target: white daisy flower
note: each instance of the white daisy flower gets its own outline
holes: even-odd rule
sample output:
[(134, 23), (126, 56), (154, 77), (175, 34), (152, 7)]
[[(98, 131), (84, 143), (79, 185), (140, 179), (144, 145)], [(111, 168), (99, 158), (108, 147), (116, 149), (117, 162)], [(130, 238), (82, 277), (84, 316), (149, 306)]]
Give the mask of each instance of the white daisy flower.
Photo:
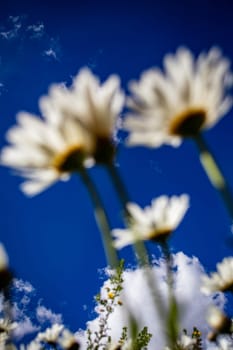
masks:
[(80, 346), (73, 333), (71, 333), (68, 329), (64, 329), (60, 338), (59, 339), (59, 343), (64, 350), (77, 350), (81, 347)]
[(64, 327), (63, 325), (59, 324), (53, 324), (51, 328), (48, 328), (43, 332), (38, 333), (36, 340), (37, 341), (44, 342), (50, 344), (56, 344), (58, 341), (58, 339)]
[(126, 229), (115, 229), (111, 232), (116, 239), (113, 244), (116, 248), (120, 249), (137, 241), (144, 240), (152, 240), (159, 241), (167, 238), (173, 230), (175, 230), (181, 221), (187, 210), (189, 205), (189, 196), (184, 194), (180, 196), (173, 196), (170, 198), (166, 196), (162, 196), (152, 201), (151, 206), (148, 206), (142, 209), (135, 203), (129, 203), (127, 206), (131, 219), (130, 227)]
[(131, 145), (137, 145), (141, 144), (151, 147), (158, 147), (164, 144), (169, 144), (173, 146), (179, 146), (183, 137), (193, 137), (199, 133), (202, 129), (209, 128), (216, 124), (220, 118), (226, 114), (232, 105), (232, 99), (226, 93), (228, 87), (232, 85), (232, 76), (229, 69), (230, 64), (227, 59), (222, 57), (219, 49), (213, 48), (207, 53), (202, 53), (196, 61), (190, 50), (180, 47), (175, 55), (167, 54), (164, 60), (165, 74), (158, 69), (151, 69), (143, 73), (139, 82), (131, 81), (130, 88), (133, 95), (129, 100), (128, 104), (133, 112), (127, 116), (123, 127), (129, 131), (128, 143)]
[(207, 321), (212, 330), (208, 335), (208, 340), (213, 341), (215, 341), (217, 337), (221, 334), (231, 334), (232, 332), (232, 320), (225, 315), (221, 310), (214, 306), (213, 306), (211, 307), (210, 307), (207, 313)]
[(227, 257), (229, 258), (224, 258), (222, 262), (217, 264), (217, 272), (213, 272), (210, 276), (204, 275), (202, 277), (202, 285), (201, 290), (204, 294), (209, 295), (214, 292), (221, 291), (233, 291), (233, 258), (231, 257)]
[(90, 136), (79, 124), (74, 118), (67, 118), (63, 120), (63, 124), (53, 124), (47, 120), (43, 120), (33, 115), (23, 112), (17, 115), (18, 125), (10, 129), (7, 134), (7, 140), (12, 144), (3, 148), (0, 157), (1, 164), (15, 169), (19, 171), (20, 175), (28, 180), (21, 185), (22, 191), (28, 195), (34, 195), (40, 192), (58, 180), (64, 180), (68, 178), (70, 173), (74, 171), (78, 171), (83, 165), (89, 154), (93, 149), (93, 142)]
[(67, 180), (71, 172), (76, 172), (83, 166), (90, 166), (97, 162), (107, 162), (112, 160), (115, 148), (112, 139), (117, 116), (123, 104), (123, 95), (119, 90), (119, 79), (115, 76), (111, 76), (102, 86), (89, 70), (84, 69), (75, 77), (73, 86), (69, 89), (61, 85), (57, 85), (51, 88), (49, 96), (41, 99), (40, 104), (43, 115), (43, 119), (25, 112), (18, 115), (18, 126), (11, 128), (7, 134), (7, 139), (11, 145), (5, 147), (0, 156), (1, 164), (11, 167), (19, 171), (19, 173), (28, 180), (20, 186), (24, 193), (32, 196), (44, 190), (58, 180)]
[(117, 124), (117, 119), (122, 109), (124, 102), (124, 93), (119, 89), (120, 82), (119, 77), (115, 75), (111, 75), (105, 82), (101, 84), (98, 78), (87, 68), (83, 68), (74, 79), (71, 87), (68, 91), (64, 86), (55, 85), (50, 89), (49, 96), (43, 97), (40, 101), (41, 108), (45, 116), (57, 124), (59, 119), (63, 120), (65, 115), (74, 117), (87, 132), (90, 133), (95, 141), (95, 149), (93, 155), (95, 161), (101, 163), (112, 161), (115, 149), (113, 139)]

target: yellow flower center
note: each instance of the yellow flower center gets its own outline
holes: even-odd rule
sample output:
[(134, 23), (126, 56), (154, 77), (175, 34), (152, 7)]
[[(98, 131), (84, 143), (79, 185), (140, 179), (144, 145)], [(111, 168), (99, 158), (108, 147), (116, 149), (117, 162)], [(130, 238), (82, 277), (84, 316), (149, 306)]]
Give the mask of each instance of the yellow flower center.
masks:
[(108, 295), (109, 300), (110, 299), (114, 299), (115, 295), (113, 292), (109, 292)]
[(190, 109), (186, 110), (173, 118), (171, 123), (169, 127), (169, 133), (172, 135), (186, 137), (193, 137), (198, 134), (204, 125), (206, 120), (206, 114), (205, 110), (200, 108), (195, 109)]
[(85, 159), (85, 154), (82, 147), (79, 145), (69, 146), (64, 152), (56, 155), (53, 160), (52, 165), (55, 168), (61, 173), (66, 172), (74, 172), (82, 168), (84, 159)]

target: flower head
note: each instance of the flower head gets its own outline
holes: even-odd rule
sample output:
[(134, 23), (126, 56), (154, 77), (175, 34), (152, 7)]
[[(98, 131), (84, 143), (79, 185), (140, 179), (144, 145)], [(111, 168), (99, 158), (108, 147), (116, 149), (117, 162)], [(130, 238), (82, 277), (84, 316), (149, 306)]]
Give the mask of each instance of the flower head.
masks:
[(38, 341), (50, 344), (56, 344), (58, 341), (58, 339), (64, 327), (63, 325), (57, 324), (52, 324), (54, 325), (50, 328), (48, 328), (43, 332), (38, 333), (36, 340), (37, 341)]
[(210, 276), (204, 275), (203, 274), (202, 280), (202, 284), (201, 291), (205, 294), (209, 295), (213, 292), (222, 291), (233, 291), (233, 258), (231, 257), (227, 257), (229, 258), (224, 258), (222, 262), (217, 264), (217, 272), (213, 272)]
[(112, 232), (116, 239), (114, 242), (114, 246), (119, 249), (140, 240), (152, 240), (159, 241), (165, 239), (177, 228), (188, 208), (189, 199), (187, 195), (184, 194), (180, 196), (173, 196), (170, 198), (166, 196), (161, 196), (158, 198), (153, 200), (151, 205), (142, 209), (135, 203), (129, 203), (127, 206), (131, 219), (131, 223), (128, 229), (116, 229)]
[(94, 162), (106, 162), (113, 158), (114, 148), (112, 138), (117, 116), (122, 106), (123, 96), (118, 88), (119, 82), (118, 77), (112, 76), (102, 86), (89, 70), (83, 69), (74, 80), (73, 86), (69, 89), (60, 85), (52, 86), (49, 96), (42, 98), (40, 102), (43, 118), (26, 113), (18, 113), (18, 125), (10, 129), (7, 134), (7, 139), (11, 145), (5, 147), (2, 151), (0, 158), (2, 164), (18, 170), (27, 180), (20, 188), (28, 195), (34, 195), (42, 191), (56, 181), (67, 179), (72, 172), (79, 171), (83, 167), (93, 165)]
[(68, 329), (64, 329), (61, 336), (59, 340), (59, 343), (64, 350), (77, 350), (81, 347), (80, 346), (73, 333), (71, 333)]
[(199, 133), (202, 129), (212, 127), (230, 108), (232, 104), (231, 98), (226, 95), (226, 91), (232, 82), (232, 76), (229, 70), (229, 63), (227, 59), (222, 57), (220, 52), (217, 48), (213, 48), (207, 53), (201, 54), (196, 61), (191, 52), (187, 49), (180, 47), (175, 55), (166, 55), (164, 60), (165, 74), (158, 69), (151, 69), (143, 73), (139, 82), (131, 82), (130, 89), (133, 95), (129, 100), (128, 106), (132, 109), (133, 113), (129, 114), (124, 123), (124, 128), (130, 132), (128, 140), (130, 145), (141, 144), (152, 147), (158, 147), (164, 144), (169, 144), (173, 146), (179, 146), (183, 137), (193, 137)]
[(210, 326), (212, 330), (208, 335), (208, 339), (212, 341), (216, 339), (219, 334), (230, 334), (231, 332), (232, 327), (232, 323), (231, 319), (226, 316), (220, 309), (214, 306), (211, 306), (208, 311), (207, 314), (207, 321)]
[(0, 321), (0, 334), (3, 334), (8, 335), (17, 328), (18, 324), (15, 322), (10, 321), (10, 320), (5, 318), (1, 318)]
[(69, 90), (64, 88), (62, 89), (55, 84), (50, 90), (49, 96), (43, 97), (40, 102), (41, 109), (48, 118), (57, 124), (59, 119), (63, 120), (65, 116), (71, 116), (76, 119), (81, 126), (91, 135), (94, 143), (94, 149), (92, 153), (94, 162), (103, 163), (111, 161), (114, 154), (114, 145), (113, 138), (116, 127), (117, 118), (123, 106), (124, 100), (124, 96), (119, 87), (120, 82), (118, 76), (112, 74), (102, 85), (97, 77), (88, 69), (84, 67), (74, 79), (73, 84)]

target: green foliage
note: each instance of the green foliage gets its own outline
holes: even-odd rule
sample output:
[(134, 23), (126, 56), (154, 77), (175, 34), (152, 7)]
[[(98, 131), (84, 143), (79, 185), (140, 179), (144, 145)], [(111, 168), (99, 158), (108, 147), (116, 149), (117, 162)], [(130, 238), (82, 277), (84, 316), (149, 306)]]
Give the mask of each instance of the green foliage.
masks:
[(134, 343), (132, 349), (139, 350), (147, 350), (147, 347), (149, 343), (152, 336), (153, 335), (148, 332), (148, 327), (144, 327), (138, 334)]

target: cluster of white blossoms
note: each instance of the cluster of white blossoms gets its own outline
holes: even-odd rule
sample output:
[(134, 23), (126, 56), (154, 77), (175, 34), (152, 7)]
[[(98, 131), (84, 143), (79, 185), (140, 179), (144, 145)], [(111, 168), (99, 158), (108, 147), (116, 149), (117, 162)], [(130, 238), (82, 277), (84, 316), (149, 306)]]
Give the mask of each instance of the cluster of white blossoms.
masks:
[(170, 198), (166, 196), (161, 196), (153, 200), (150, 207), (149, 205), (142, 210), (136, 203), (130, 203), (126, 206), (130, 215), (130, 223), (129, 228), (123, 229), (115, 229), (111, 232), (115, 238), (114, 245), (116, 248), (120, 248), (141, 240), (147, 240), (162, 241), (168, 237), (177, 227), (181, 221), (187, 210), (189, 205), (189, 197), (184, 194), (180, 196), (173, 196)]
[(175, 55), (166, 55), (164, 60), (165, 74), (158, 69), (151, 69), (143, 73), (139, 82), (131, 81), (130, 88), (133, 95), (128, 101), (128, 105), (132, 112), (128, 114), (124, 124), (125, 129), (129, 131), (128, 143), (131, 145), (145, 145), (151, 147), (158, 147), (164, 144), (169, 144), (173, 146), (179, 146), (183, 137), (193, 137), (200, 132), (201, 129), (212, 127), (230, 108), (232, 104), (232, 98), (226, 95), (227, 90), (232, 82), (232, 76), (229, 69), (230, 65), (229, 61), (221, 56), (221, 52), (214, 47), (208, 54), (201, 54), (196, 61), (190, 51), (184, 48), (180, 48)]
[(228, 258), (224, 258), (222, 262), (217, 264), (217, 272), (213, 272), (210, 276), (204, 275), (203, 277), (203, 281), (202, 292), (206, 294), (210, 294), (214, 292), (223, 291), (233, 291), (233, 258), (231, 257), (226, 257)]

